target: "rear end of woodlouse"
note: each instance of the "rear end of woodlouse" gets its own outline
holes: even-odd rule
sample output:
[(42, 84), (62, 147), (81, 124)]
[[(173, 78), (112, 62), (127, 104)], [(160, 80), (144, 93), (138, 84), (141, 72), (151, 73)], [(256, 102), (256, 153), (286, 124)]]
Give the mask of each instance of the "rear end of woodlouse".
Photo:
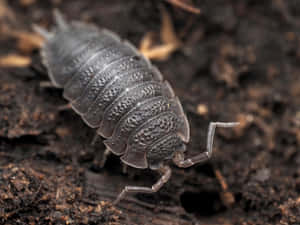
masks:
[(159, 171), (162, 175), (161, 179), (150, 188), (146, 187), (126, 186), (114, 203), (119, 202), (127, 192), (140, 192), (149, 193), (156, 192), (171, 177), (171, 168), (165, 163), (171, 159), (180, 167), (188, 167), (207, 160), (211, 157), (214, 132), (217, 126), (226, 127), (233, 127), (238, 123), (211, 123), (208, 134), (207, 151), (188, 159), (184, 159), (184, 153), (190, 137), (190, 130), (188, 121), (180, 102), (169, 83), (163, 80), (161, 73), (127, 41), (123, 40), (114, 33), (105, 29), (99, 29), (94, 26), (78, 22), (66, 23), (60, 13), (55, 11), (55, 18), (57, 25), (50, 33), (39, 26), (35, 26), (35, 30), (41, 34), (46, 40), (41, 52), (43, 63), (47, 68), (51, 82), (58, 88), (63, 88), (63, 95), (70, 103), (75, 112), (80, 115), (87, 125), (96, 129), (97, 134), (107, 139), (103, 142), (106, 147), (105, 155), (111, 152), (119, 156), (124, 164), (137, 168), (148, 168)]

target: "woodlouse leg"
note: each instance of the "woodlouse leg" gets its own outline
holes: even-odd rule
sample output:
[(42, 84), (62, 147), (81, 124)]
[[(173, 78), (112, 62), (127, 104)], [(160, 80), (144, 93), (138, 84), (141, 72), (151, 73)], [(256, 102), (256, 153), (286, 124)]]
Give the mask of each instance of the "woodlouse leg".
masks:
[[(54, 85), (53, 84), (52, 82), (48, 81), (43, 81), (39, 83), (40, 87), (43, 88), (53, 88), (57, 89), (60, 88)], [(59, 110), (57, 111), (62, 111), (71, 110), (72, 108), (71, 104), (69, 103), (65, 104), (60, 106), (59, 105), (57, 109)]]
[(93, 138), (91, 144), (91, 146), (95, 146), (95, 145), (98, 140), (100, 136), (96, 133)]
[(123, 174), (127, 174), (127, 170), (128, 166), (125, 164), (123, 164), (122, 170)]
[(186, 159), (184, 159), (184, 154), (181, 152), (177, 152), (175, 153), (175, 157), (173, 159), (174, 163), (179, 167), (181, 167), (186, 168), (195, 165), (193, 164), (201, 163), (205, 162), (210, 159), (212, 155), (213, 145), (214, 136), (216, 127), (230, 128), (236, 126), (240, 123), (236, 122), (210, 122), (207, 137), (207, 147), (206, 151), (199, 154), (193, 157)]
[[(111, 153), (111, 152), (108, 148), (106, 149), (105, 149), (104, 153), (103, 153), (101, 161), (99, 166), (101, 167), (99, 168), (103, 168), (104, 167), (108, 157)], [(127, 170), (128, 166), (126, 164), (122, 164), (123, 168), (122, 166), (122, 171), (125, 175), (127, 172)], [(99, 137), (99, 136), (97, 133), (93, 139), (92, 144), (93, 145), (94, 145)]]
[(40, 87), (43, 88), (53, 88), (57, 89), (60, 88), (54, 85), (53, 84), (51, 81), (41, 81), (39, 84)]
[(111, 153), (112, 152), (108, 149), (105, 149), (104, 154), (103, 152), (102, 158), (100, 164), (100, 168), (103, 168), (104, 167), (108, 157)]
[(118, 196), (116, 200), (112, 203), (115, 205), (120, 202), (120, 200), (124, 198), (127, 193), (152, 193), (156, 192), (168, 181), (171, 176), (171, 170), (169, 166), (163, 166), (158, 169), (158, 170), (162, 175), (160, 179), (151, 187), (135, 186), (126, 186)]

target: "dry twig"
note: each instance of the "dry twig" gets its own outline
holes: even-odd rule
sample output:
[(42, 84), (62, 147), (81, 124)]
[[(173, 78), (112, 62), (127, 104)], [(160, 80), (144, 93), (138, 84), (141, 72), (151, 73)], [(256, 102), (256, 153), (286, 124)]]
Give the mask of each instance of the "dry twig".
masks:
[(200, 14), (201, 10), (200, 12), (200, 9), (188, 4), (185, 2), (181, 0), (164, 0), (182, 9), (195, 14)]
[(229, 190), (228, 192), (228, 187), (227, 183), (225, 179), (222, 175), (220, 171), (221, 170), (216, 169), (215, 172), (215, 174), (223, 190), (223, 192), (221, 194), (221, 198), (225, 206), (226, 205), (228, 207), (232, 206), (234, 204), (235, 200), (234, 196)]

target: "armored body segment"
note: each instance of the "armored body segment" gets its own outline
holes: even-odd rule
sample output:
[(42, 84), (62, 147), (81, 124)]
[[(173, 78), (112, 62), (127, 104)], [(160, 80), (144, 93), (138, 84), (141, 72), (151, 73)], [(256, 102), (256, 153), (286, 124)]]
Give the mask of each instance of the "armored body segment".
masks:
[(190, 138), (190, 129), (188, 121), (186, 116), (184, 112), (180, 101), (178, 97), (176, 96), (174, 99), (175, 103), (176, 102), (174, 107), (169, 110), (171, 110), (179, 117), (182, 122), (182, 126), (179, 131), (180, 131), (178, 134), (181, 138), (183, 142), (188, 143)]
[[(114, 101), (112, 103), (104, 112), (104, 120), (108, 120), (108, 121), (112, 122), (113, 118), (117, 118), (115, 120), (122, 117), (126, 113), (137, 104), (138, 104), (144, 100), (150, 98), (157, 96), (166, 96), (171, 97), (172, 93), (170, 91), (167, 86), (163, 85), (163, 83), (159, 82), (153, 80), (153, 81), (144, 82), (126, 90)], [(112, 128), (111, 132), (104, 133), (100, 123), (100, 127), (97, 131), (98, 134), (106, 138), (112, 135)], [(110, 124), (114, 127), (114, 123)]]
[(91, 57), (98, 51), (112, 44), (116, 41), (109, 36), (102, 35), (100, 40), (99, 36), (102, 32), (95, 37), (91, 37), (90, 39), (79, 45), (78, 45), (76, 49), (74, 49), (72, 55), (69, 56), (61, 61), (64, 63), (64, 66), (60, 76), (63, 77), (67, 77), (61, 82), (63, 86), (64, 85), (69, 81), (72, 76), (76, 74), (76, 73), (83, 65)]
[(134, 54), (131, 49), (126, 48), (118, 43), (113, 43), (113, 44), (97, 51), (87, 60), (71, 79), (65, 86), (63, 95), (67, 100), (73, 101), (77, 99), (82, 93), (82, 92), (86, 87), (89, 82), (98, 72), (102, 70), (113, 62), (124, 57), (129, 56)]
[(135, 56), (125, 57), (120, 59), (113, 62), (104, 69), (96, 74), (88, 84), (84, 90), (82, 94), (77, 100), (72, 102), (72, 106), (75, 111), (81, 115), (85, 114), (88, 110), (91, 105), (96, 99), (97, 97), (114, 78), (118, 77), (122, 74), (134, 71), (138, 68), (141, 68), (148, 65), (148, 62), (135, 58)]
[[(160, 114), (156, 116), (152, 114), (151, 117), (142, 124), (139, 124), (138, 128), (133, 131), (127, 139), (125, 155), (121, 157), (122, 161), (128, 164), (135, 164), (139, 161), (139, 168), (145, 168), (148, 166), (147, 159), (146, 155), (149, 151), (154, 142), (155, 144), (159, 138), (165, 138), (173, 134), (173, 136), (178, 142), (180, 138), (181, 145), (177, 144), (171, 145), (160, 154), (164, 155), (169, 155), (170, 159), (175, 151), (179, 151), (185, 149), (184, 141), (186, 143), (189, 141), (190, 133), (189, 125), (187, 121), (186, 117), (182, 110), (182, 107), (177, 97), (175, 97), (172, 100), (168, 99), (168, 108), (167, 112)], [(151, 163), (152, 167), (156, 166), (161, 162), (168, 159), (167, 156), (156, 161), (156, 164), (152, 159)], [(122, 143), (119, 139), (115, 138), (113, 143), (116, 145)], [(155, 150), (151, 150), (153, 151), (147, 156), (150, 158), (155, 155)], [(106, 142), (104, 143), (107, 145), (109, 144)], [(123, 145), (124, 148), (124, 142)]]
[[(145, 83), (136, 85), (132, 87), (122, 95), (120, 96), (113, 102), (111, 107), (113, 111), (119, 112), (122, 110), (128, 110), (135, 105), (135, 104), (143, 99), (152, 97), (162, 95), (163, 91), (164, 91), (162, 86), (159, 82), (146, 82)], [(102, 120), (104, 112), (106, 108), (110, 103), (105, 102), (106, 106), (100, 97), (96, 99), (96, 100), (83, 117), (86, 122), (91, 126), (95, 127), (99, 127)]]
[(66, 30), (57, 30), (56, 34), (46, 43), (42, 50), (42, 54), (43, 62), (47, 68), (50, 76), (51, 81), (58, 87), (62, 87), (66, 81), (73, 74), (65, 73), (65, 71), (69, 64), (64, 60), (73, 60), (80, 50), (82, 50), (81, 46), (85, 47), (89, 41), (99, 36), (98, 30), (91, 26), (87, 26), (84, 30), (88, 32), (83, 32), (82, 26), (75, 24), (75, 25)]
[(132, 133), (128, 140), (127, 147), (124, 154), (120, 159), (127, 164), (133, 164), (138, 165), (139, 168), (147, 168), (148, 164), (146, 158), (147, 151), (149, 147), (161, 137), (172, 133), (176, 133), (180, 129), (182, 125), (182, 121), (172, 112), (168, 111), (168, 112), (163, 113), (151, 118), (143, 124), (136, 130)]
[[(111, 97), (106, 99), (106, 101), (112, 101), (119, 95), (124, 91), (134, 85), (145, 81), (149, 81), (152, 79), (152, 75), (149, 71), (149, 70), (144, 71), (146, 70), (139, 68), (136, 69), (127, 71), (128, 72), (121, 73), (118, 75), (113, 77), (113, 79), (107, 84), (105, 86), (104, 90), (103, 90), (97, 94), (103, 98), (103, 99), (107, 98), (105, 96)], [(73, 107), (81, 113), (86, 112), (87, 108), (92, 104), (88, 104), (93, 97), (94, 96), (85, 95), (83, 94), (80, 98), (75, 101), (77, 102), (72, 103)]]
[[(115, 103), (114, 102), (111, 106), (106, 109), (104, 113), (104, 117), (97, 132), (101, 133), (104, 137), (109, 137), (112, 135), (114, 128), (118, 122), (121, 118), (128, 110), (124, 107), (119, 109), (119, 111), (118, 112), (116, 107), (114, 108)], [(138, 83), (143, 83), (147, 81), (160, 81), (161, 77), (157, 76), (158, 75), (154, 72), (156, 71), (152, 71), (148, 68), (146, 68), (140, 69), (139, 67), (139, 69), (129, 75), (126, 75), (127, 78), (124, 77), (124, 81), (121, 77), (119, 84), (115, 84), (115, 86), (118, 86), (122, 88), (122, 91), (125, 91), (130, 90), (130, 86), (135, 84)], [(144, 100), (142, 100), (136, 104), (142, 104), (140, 103)]]
[(157, 169), (164, 160), (167, 160), (173, 158), (175, 152), (179, 152), (177, 151), (184, 152), (186, 149), (186, 145), (182, 142), (182, 138), (177, 134), (173, 133), (170, 134), (162, 137), (160, 139), (150, 146), (148, 151), (147, 152), (147, 158), (149, 165), (150, 169)]
[(115, 125), (113, 133), (111, 137), (104, 141), (104, 145), (116, 154), (120, 155), (120, 154), (124, 153), (126, 148), (128, 139), (133, 132), (145, 122), (151, 118), (169, 110), (175, 104), (174, 100), (170, 100), (164, 96), (158, 96), (142, 101), (137, 105), (130, 110), (127, 114), (123, 115), (119, 122)]

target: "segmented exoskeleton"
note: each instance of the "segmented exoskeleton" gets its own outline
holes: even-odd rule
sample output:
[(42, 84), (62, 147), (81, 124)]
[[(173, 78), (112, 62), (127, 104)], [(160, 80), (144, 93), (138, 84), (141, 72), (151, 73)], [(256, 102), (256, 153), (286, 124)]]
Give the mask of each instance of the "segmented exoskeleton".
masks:
[(99, 29), (94, 26), (78, 22), (66, 23), (60, 14), (56, 10), (55, 17), (58, 27), (49, 32), (35, 25), (35, 30), (45, 37), (46, 41), (41, 52), (43, 63), (47, 68), (51, 81), (56, 87), (63, 88), (63, 96), (70, 102), (72, 107), (90, 127), (98, 129), (96, 133), (107, 139), (103, 142), (107, 148), (106, 153), (111, 152), (119, 156), (124, 164), (137, 168), (148, 168), (162, 172), (162, 177), (152, 188), (128, 186), (122, 191), (115, 202), (116, 203), (128, 192), (155, 192), (169, 179), (171, 172), (170, 167), (164, 164), (166, 160), (173, 159), (178, 166), (187, 167), (199, 162), (203, 162), (210, 158), (214, 131), (216, 126), (231, 127), (237, 123), (211, 123), (208, 138), (208, 146), (207, 151), (189, 159), (184, 160), (184, 152), (190, 137), (189, 124), (180, 102), (174, 93), (169, 83), (164, 81), (160, 72), (128, 42), (123, 40), (112, 32), (105, 29)]

